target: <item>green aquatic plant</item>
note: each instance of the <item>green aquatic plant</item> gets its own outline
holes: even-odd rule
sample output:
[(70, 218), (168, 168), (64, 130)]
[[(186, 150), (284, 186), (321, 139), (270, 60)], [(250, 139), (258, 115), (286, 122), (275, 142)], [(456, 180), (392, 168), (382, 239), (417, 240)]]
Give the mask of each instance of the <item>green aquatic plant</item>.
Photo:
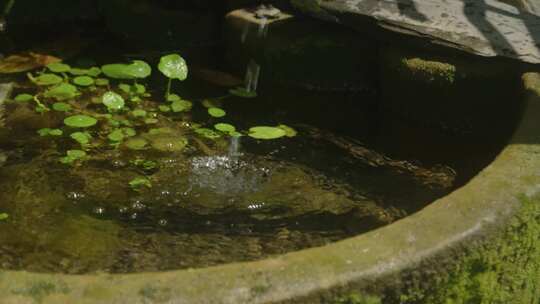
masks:
[(25, 102), (32, 101), (34, 98), (34, 96), (30, 94), (24, 93), (20, 94), (19, 94), (13, 99), (17, 102)]
[(3, 221), (8, 219), (9, 217), (10, 216), (6, 213), (0, 213), (0, 221)]
[(64, 164), (68, 164), (68, 165), (72, 164), (76, 161), (79, 160), (83, 160), (85, 159), (87, 155), (85, 151), (79, 150), (68, 150), (65, 157), (60, 158), (60, 162)]
[(52, 105), (53, 110), (60, 112), (67, 112), (72, 110), (72, 108), (70, 104), (62, 102), (57, 102)]
[(137, 177), (130, 181), (129, 184), (132, 189), (136, 191), (138, 191), (142, 188), (144, 187), (151, 188), (152, 186), (151, 182), (148, 178), (144, 177)]
[(142, 118), (146, 117), (147, 113), (147, 111), (140, 109), (136, 109), (131, 112), (131, 114), (132, 116), (138, 118)]
[(125, 143), (124, 143), (127, 148), (133, 150), (143, 150), (147, 147), (148, 143), (148, 141), (143, 138), (137, 137), (139, 138), (131, 138), (125, 141)]
[(55, 74), (44, 73), (39, 75), (35, 78), (31, 73), (27, 73), (28, 78), (34, 83), (39, 86), (48, 86), (57, 84), (62, 83), (64, 79), (61, 77)]
[(73, 79), (73, 83), (79, 86), (81, 86), (85, 87), (93, 85), (95, 81), (94, 80), (93, 78), (89, 76), (84, 75), (82, 76), (78, 76)]
[(266, 140), (280, 138), (284, 136), (286, 136), (286, 131), (282, 129), (277, 127), (263, 126), (257, 126), (249, 129), (249, 131), (248, 136), (249, 136), (256, 139), (261, 139)]
[(128, 137), (132, 137), (136, 135), (136, 131), (134, 129), (130, 128), (122, 128), (120, 129), (116, 129), (109, 133), (108, 138), (110, 141), (115, 142), (120, 142), (124, 140), (124, 139)]
[(96, 119), (90, 116), (84, 115), (74, 115), (68, 117), (64, 119), (64, 124), (70, 127), (79, 128), (87, 128), (96, 125), (97, 121)]
[(108, 64), (101, 67), (101, 70), (107, 77), (115, 79), (128, 79), (132, 80), (141, 79), (145, 78), (151, 75), (152, 68), (145, 62), (140, 60), (135, 60), (130, 64), (123, 64), (119, 63), (113, 64)]
[(184, 100), (176, 100), (171, 103), (170, 108), (173, 112), (179, 112), (188, 111), (192, 108), (192, 104), (190, 101)]
[(129, 162), (131, 163), (131, 164), (138, 167), (143, 169), (144, 170), (148, 171), (156, 169), (159, 166), (157, 162), (151, 160), (147, 160), (139, 158), (136, 159)]
[(295, 137), (297, 135), (297, 131), (291, 127), (288, 126), (283, 124), (281, 124), (277, 127), (285, 131), (285, 136), (290, 137)]
[(48, 136), (61, 136), (63, 135), (63, 131), (60, 129), (42, 128), (37, 131), (38, 134), (43, 137)]
[(172, 54), (161, 57), (158, 68), (168, 79), (167, 87), (165, 97), (168, 101), (171, 89), (172, 80), (177, 79), (183, 81), (187, 78), (188, 72), (188, 68), (186, 63), (184, 59), (178, 54)]
[(215, 139), (217, 139), (221, 137), (221, 135), (215, 131), (207, 128), (198, 128), (194, 130), (195, 133), (203, 137), (214, 140)]
[(89, 144), (92, 138), (92, 136), (87, 132), (75, 132), (71, 134), (70, 137), (77, 142), (83, 147), (84, 147)]
[(104, 78), (98, 78), (96, 79), (95, 80), (95, 85), (98, 86), (107, 86), (111, 83), (110, 82), (108, 79)]
[(57, 100), (58, 101), (63, 101), (77, 97), (80, 93), (76, 87), (68, 83), (62, 83), (60, 84), (55, 86), (44, 92), (43, 96), (47, 98), (52, 98)]
[(226, 114), (226, 113), (223, 109), (214, 107), (210, 107), (212, 108), (208, 108), (208, 114), (213, 117), (218, 118), (224, 117)]
[(218, 123), (214, 125), (214, 128), (217, 130), (228, 133), (236, 131), (236, 129), (233, 125), (225, 123)]
[(124, 108), (125, 104), (124, 99), (118, 94), (112, 91), (108, 91), (103, 95), (102, 99), (102, 103), (107, 107), (109, 111), (118, 111)]
[(51, 72), (56, 73), (65, 73), (70, 71), (71, 69), (71, 67), (67, 64), (65, 64), (61, 62), (55, 62), (51, 63), (46, 66)]
[(85, 76), (95, 77), (99, 76), (102, 72), (100, 68), (98, 67), (92, 67), (88, 69), (75, 68), (71, 68), (69, 71), (70, 74), (77, 76), (82, 76), (87, 75)]

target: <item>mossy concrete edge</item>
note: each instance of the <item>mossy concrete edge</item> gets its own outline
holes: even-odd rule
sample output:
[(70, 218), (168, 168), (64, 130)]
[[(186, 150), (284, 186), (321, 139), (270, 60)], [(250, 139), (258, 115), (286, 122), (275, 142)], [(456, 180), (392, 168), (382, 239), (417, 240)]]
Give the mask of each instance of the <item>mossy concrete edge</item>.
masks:
[(431, 267), (426, 267), (434, 257), (442, 257), (446, 260), (451, 260), (467, 250), (473, 251), (494, 236), (502, 234), (520, 212), (524, 200), (534, 197), (540, 191), (540, 119), (540, 96), (530, 89), (539, 87), (531, 82), (539, 77), (529, 73), (524, 78), (529, 94), (524, 117), (510, 144), (504, 149), (494, 162), (463, 187), (431, 204), (420, 212), (381, 229), (323, 247), (305, 250), (255, 262), (239, 263), (207, 268), (165, 272), (121, 275), (99, 274), (79, 276), (6, 271), (0, 272), (0, 291), (2, 295), (2, 303), (235, 303), (304, 303), (332, 302), (336, 295), (352, 290), (357, 290), (382, 295), (393, 286), (402, 288), (404, 275), (413, 269), (419, 273), (434, 271)]

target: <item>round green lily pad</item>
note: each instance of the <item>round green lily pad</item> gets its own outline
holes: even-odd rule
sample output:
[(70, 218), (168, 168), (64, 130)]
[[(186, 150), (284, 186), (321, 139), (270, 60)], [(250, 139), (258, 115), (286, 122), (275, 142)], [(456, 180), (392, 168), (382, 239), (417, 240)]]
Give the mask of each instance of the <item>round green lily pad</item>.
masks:
[(63, 82), (63, 78), (57, 75), (53, 74), (49, 74), (45, 73), (38, 76), (34, 78), (31, 78), (32, 81), (38, 85), (45, 86), (58, 84)]
[(57, 102), (52, 105), (53, 110), (61, 112), (66, 112), (71, 110), (72, 109), (71, 105), (63, 102)]
[(106, 105), (109, 110), (113, 111), (117, 111), (122, 109), (125, 105), (124, 99), (118, 94), (112, 91), (111, 91), (104, 93), (102, 100), (103, 104)]
[(233, 125), (225, 123), (218, 123), (214, 125), (214, 128), (217, 130), (228, 133), (236, 131), (236, 129)]
[(48, 90), (44, 93), (44, 96), (48, 98), (53, 98), (59, 101), (62, 101), (70, 99), (75, 97), (79, 95), (78, 91), (76, 87), (68, 83), (62, 83), (56, 86), (55, 86)]
[(171, 103), (170, 108), (171, 108), (173, 112), (178, 112), (187, 111), (191, 109), (192, 108), (192, 104), (190, 101), (184, 100), (178, 100)]
[(179, 95), (175, 94), (169, 94), (167, 97), (167, 101), (171, 102), (180, 101), (181, 99), (181, 97)]
[(226, 113), (223, 109), (214, 107), (212, 107), (208, 109), (208, 114), (213, 117), (219, 118), (225, 116), (226, 114)]
[(100, 86), (106, 86), (110, 84), (108, 83), (110, 83), (108, 79), (104, 78), (97, 78), (95, 81), (95, 85)]
[(145, 149), (148, 143), (144, 138), (130, 138), (125, 142), (125, 146), (130, 149), (133, 150), (141, 150)]
[(73, 79), (73, 83), (80, 86), (89, 86), (94, 84), (94, 80), (92, 77), (86, 76), (78, 76)]
[(195, 129), (195, 133), (209, 139), (216, 139), (221, 137), (221, 135), (213, 130), (206, 128), (197, 128), (199, 129)]
[(67, 126), (72, 127), (85, 128), (93, 126), (98, 122), (95, 118), (85, 115), (75, 115), (73, 116), (67, 117), (64, 121), (64, 122)]
[(56, 63), (51, 63), (46, 66), (50, 71), (57, 73), (64, 73), (70, 71), (71, 67), (67, 64), (66, 64), (59, 62), (54, 62)]
[(125, 137), (121, 129), (116, 129), (108, 135), (109, 140), (114, 141), (112, 142), (117, 142), (122, 141)]
[(286, 125), (282, 124), (277, 127), (285, 131), (287, 137), (293, 137), (297, 135), (297, 131), (291, 127), (290, 127)]
[(264, 139), (264, 140), (280, 138), (281, 137), (286, 136), (286, 132), (282, 129), (277, 127), (261, 126), (256, 126), (258, 127), (253, 127), (249, 129), (249, 136), (256, 139)]
[(24, 93), (22, 94), (18, 94), (14, 99), (15, 101), (20, 102), (27, 102), (33, 100), (34, 96), (29, 94)]
[(71, 134), (70, 137), (82, 145), (85, 145), (89, 143), (92, 137), (91, 136), (91, 135), (85, 132), (75, 132)]
[(144, 117), (148, 114), (147, 113), (145, 110), (139, 109), (135, 109), (137, 110), (134, 110), (130, 113), (135, 117)]
[(188, 74), (188, 68), (186, 63), (184, 59), (178, 54), (172, 54), (161, 57), (158, 68), (166, 77), (173, 79), (177, 79), (182, 81), (186, 79)]

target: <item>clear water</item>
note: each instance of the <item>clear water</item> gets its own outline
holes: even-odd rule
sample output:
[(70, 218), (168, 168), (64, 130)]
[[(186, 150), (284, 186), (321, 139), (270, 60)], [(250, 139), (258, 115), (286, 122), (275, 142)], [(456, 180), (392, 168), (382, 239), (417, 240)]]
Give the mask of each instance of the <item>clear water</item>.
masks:
[[(451, 143), (455, 150), (469, 150), (471, 157), (466, 159), (439, 154), (419, 159), (413, 149), (394, 146), (397, 141), (390, 131), (380, 124), (385, 116), (376, 108), (376, 95), (372, 93), (325, 93), (269, 87), (263, 88), (256, 99), (229, 98), (216, 100), (228, 113), (226, 119), (219, 120), (208, 116), (202, 102), (205, 98), (223, 96), (227, 90), (195, 78), (173, 88), (195, 104), (190, 114), (168, 115), (155, 126), (137, 124), (133, 127), (141, 134), (158, 127), (170, 129), (163, 137), (165, 141), (173, 134), (187, 138), (188, 144), (183, 151), (167, 152), (153, 148), (136, 152), (125, 148), (100, 147), (87, 162), (71, 166), (62, 165), (58, 160), (66, 150), (78, 146), (67, 137), (53, 140), (38, 136), (35, 130), (45, 127), (61, 127), (64, 115), (59, 113), (37, 114), (31, 104), (7, 104), (3, 110), (5, 121), (0, 133), (0, 149), (3, 161), (0, 170), (0, 210), (10, 217), (0, 222), (0, 268), (46, 272), (83, 273), (100, 271), (120, 273), (203, 267), (239, 261), (255, 260), (278, 254), (327, 244), (383, 226), (414, 212), (453, 190), (459, 184), (472, 176), (494, 152), (494, 146), (473, 147), (467, 142), (463, 148)], [(225, 137), (211, 141), (193, 133), (189, 126), (193, 121), (209, 126), (224, 120), (243, 130), (255, 125), (287, 124), (299, 131), (296, 137), (267, 141), (259, 141), (245, 136), (238, 140)], [(128, 183), (136, 177), (147, 177), (153, 186), (134, 190)], [(152, 96), (162, 96), (164, 81), (158, 77), (149, 82)], [(25, 91), (24, 77), (15, 77), (19, 91)], [(100, 91), (82, 97), (81, 103), (91, 105), (92, 96)], [(160, 104), (151, 97), (145, 104), (151, 108)], [(429, 146), (421, 149), (428, 156)]]

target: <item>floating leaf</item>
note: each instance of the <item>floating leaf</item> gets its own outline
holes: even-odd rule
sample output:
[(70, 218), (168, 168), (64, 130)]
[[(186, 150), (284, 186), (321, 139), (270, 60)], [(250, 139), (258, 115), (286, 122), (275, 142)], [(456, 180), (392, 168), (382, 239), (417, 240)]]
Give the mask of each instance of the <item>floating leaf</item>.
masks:
[(207, 108), (211, 108), (213, 107), (218, 108), (222, 106), (222, 103), (218, 100), (214, 100), (206, 99), (202, 101), (202, 105)]
[(223, 109), (214, 107), (212, 107), (208, 109), (208, 114), (213, 117), (219, 118), (225, 116), (226, 114), (226, 113)]
[(120, 83), (118, 86), (120, 90), (127, 94), (130, 94), (131, 92), (131, 86), (128, 84), (124, 83)]
[(175, 94), (169, 94), (167, 98), (167, 101), (171, 102), (180, 101), (181, 99), (181, 97), (179, 95)]
[(27, 54), (18, 54), (9, 56), (0, 60), (0, 73), (18, 73), (32, 70), (39, 67), (45, 66), (51, 63), (60, 61), (62, 60), (53, 56), (39, 54), (31, 52)]
[(0, 213), (0, 221), (2, 221), (8, 219), (9, 215), (6, 213)]
[(112, 91), (107, 91), (103, 96), (102, 101), (104, 105), (106, 105), (109, 110), (113, 111), (117, 111), (122, 109), (125, 105), (124, 99), (118, 94)]
[(60, 159), (60, 162), (66, 164), (71, 164), (75, 161), (84, 159), (86, 156), (86, 152), (85, 152), (81, 150), (68, 150), (66, 156)]
[(109, 140), (113, 141), (114, 142), (118, 142), (123, 140), (125, 136), (124, 135), (121, 129), (116, 129), (108, 135)]
[(134, 60), (131, 64), (110, 64), (102, 66), (101, 71), (107, 76), (111, 78), (120, 79), (129, 79), (144, 78), (148, 77), (151, 73), (151, 68), (146, 62), (138, 60)]
[(72, 109), (71, 105), (63, 102), (57, 102), (52, 105), (53, 110), (61, 112), (66, 112), (71, 110)]
[(254, 91), (249, 91), (242, 87), (238, 87), (229, 90), (229, 93), (235, 96), (245, 98), (253, 98), (257, 97), (257, 93)]
[(27, 102), (33, 100), (34, 96), (29, 94), (24, 93), (22, 94), (18, 94), (14, 99), (15, 101), (20, 102)]
[(48, 98), (53, 98), (59, 101), (63, 101), (66, 100), (71, 99), (79, 95), (78, 91), (76, 87), (68, 83), (62, 83), (58, 85), (53, 87), (44, 93), (44, 96)]
[(63, 120), (65, 124), (70, 127), (74, 127), (85, 128), (93, 126), (97, 123), (96, 119), (92, 117), (84, 115), (76, 115), (68, 117), (67, 118)]
[(106, 86), (110, 84), (108, 83), (110, 83), (108, 79), (104, 78), (97, 78), (95, 81), (95, 85), (100, 86)]
[(74, 132), (69, 136), (83, 146), (88, 144), (92, 138), (92, 137), (89, 133), (85, 132)]
[(215, 124), (214, 127), (215, 129), (223, 132), (228, 133), (236, 131), (236, 129), (233, 125), (225, 123), (217, 123), (219, 124)]
[(161, 105), (158, 107), (161, 112), (170, 112), (171, 110), (171, 108), (169, 106), (165, 105)]
[(98, 67), (92, 67), (88, 69), (75, 68), (71, 68), (69, 72), (74, 75), (77, 76), (81, 76), (85, 75), (93, 77), (96, 77), (100, 75), (101, 73), (101, 69)]
[(80, 86), (89, 86), (94, 84), (94, 80), (92, 77), (86, 76), (78, 76), (73, 79), (73, 83), (74, 83)]
[(261, 126), (256, 126), (258, 127), (253, 127), (249, 129), (249, 136), (256, 139), (274, 139), (282, 137), (286, 135), (286, 132), (282, 129), (277, 127)]
[(172, 54), (161, 57), (160, 62), (158, 68), (165, 76), (171, 79), (177, 79), (182, 81), (186, 79), (188, 74), (188, 68), (186, 63), (184, 59), (180, 55), (176, 54)]
[(216, 139), (221, 137), (221, 135), (213, 130), (206, 128), (197, 128), (199, 129), (195, 129), (195, 133), (202, 136), (206, 138), (212, 139)]
[(145, 117), (147, 114), (148, 113), (144, 110), (140, 109), (137, 109), (131, 112), (131, 114), (135, 117)]
[(157, 124), (159, 122), (158, 119), (152, 118), (148, 118), (143, 121), (147, 124)]
[(126, 141), (125, 144), (126, 147), (132, 150), (141, 150), (145, 149), (148, 143), (145, 139), (141, 138), (131, 138)]
[(151, 188), (152, 186), (150, 180), (144, 177), (139, 177), (130, 181), (129, 184), (132, 188), (137, 189), (144, 187)]
[(290, 137), (295, 137), (297, 135), (297, 131), (291, 127), (290, 127), (286, 125), (282, 124), (277, 127), (285, 131), (285, 136)]
[(44, 86), (53, 85), (58, 84), (63, 82), (63, 78), (55, 74), (50, 74), (46, 73), (40, 75), (36, 77), (34, 77), (30, 74), (28, 74), (29, 79), (37, 85)]
[(71, 67), (67, 64), (65, 64), (61, 62), (53, 62), (55, 63), (51, 63), (46, 66), (49, 70), (55, 73), (64, 73), (70, 71)]
[(171, 107), (172, 111), (175, 112), (189, 111), (192, 107), (192, 103), (190, 101), (184, 100), (180, 100), (172, 102)]
[(59, 129), (42, 128), (37, 131), (37, 133), (41, 136), (45, 137), (46, 136), (59, 136), (63, 135), (63, 131)]

